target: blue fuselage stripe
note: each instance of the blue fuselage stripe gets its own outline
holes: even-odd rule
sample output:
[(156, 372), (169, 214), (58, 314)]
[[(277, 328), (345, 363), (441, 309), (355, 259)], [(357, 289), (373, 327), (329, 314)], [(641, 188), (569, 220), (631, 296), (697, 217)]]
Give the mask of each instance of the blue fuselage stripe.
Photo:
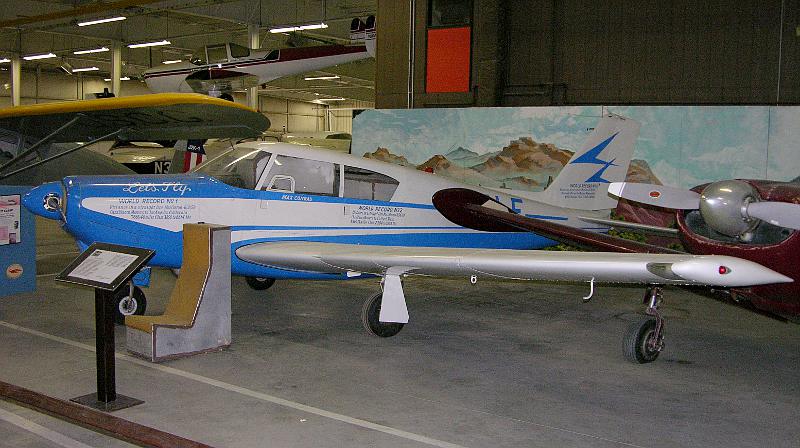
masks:
[(547, 220), (558, 220), (565, 221), (569, 219), (568, 217), (557, 216), (545, 215), (530, 214), (526, 214), (523, 216), (530, 218), (540, 219)]

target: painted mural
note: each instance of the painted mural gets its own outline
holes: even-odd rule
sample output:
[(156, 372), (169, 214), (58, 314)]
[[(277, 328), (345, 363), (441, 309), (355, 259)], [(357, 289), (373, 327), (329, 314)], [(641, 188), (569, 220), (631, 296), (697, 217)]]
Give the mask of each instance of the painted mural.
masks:
[(628, 176), (629, 181), (656, 183), (685, 188), (712, 181), (730, 178), (756, 178), (778, 180), (792, 180), (800, 175), (800, 131), (796, 126), (800, 121), (800, 107), (741, 106), (694, 106), (676, 107), (656, 106), (482, 108), (450, 109), (374, 110), (363, 112), (354, 120), (352, 153), (434, 172), (469, 184), (536, 191), (544, 188), (550, 176), (555, 176), (591, 131), (604, 112), (611, 112), (631, 118), (642, 124)]

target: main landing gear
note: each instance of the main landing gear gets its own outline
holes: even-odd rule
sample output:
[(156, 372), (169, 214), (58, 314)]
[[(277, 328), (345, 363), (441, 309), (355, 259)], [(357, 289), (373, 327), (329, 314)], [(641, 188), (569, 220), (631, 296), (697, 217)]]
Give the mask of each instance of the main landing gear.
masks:
[(381, 337), (389, 337), (394, 336), (400, 332), (404, 326), (404, 323), (385, 322), (381, 322), (379, 318), (383, 293), (379, 291), (366, 300), (363, 307), (361, 316), (364, 327), (370, 334)]
[(664, 346), (664, 320), (659, 312), (658, 307), (663, 299), (662, 286), (651, 286), (646, 291), (642, 302), (648, 305), (645, 312), (646, 316), (629, 326), (623, 340), (623, 354), (628, 361), (642, 364), (655, 361)]
[(273, 286), (275, 282), (275, 278), (257, 277), (250, 277), (246, 277), (246, 282), (248, 286), (255, 290), (264, 290), (268, 289)]
[(114, 298), (115, 303), (114, 322), (117, 324), (124, 324), (126, 315), (143, 315), (146, 309), (147, 303), (145, 295), (139, 287), (129, 284), (129, 286), (121, 288), (117, 292)]

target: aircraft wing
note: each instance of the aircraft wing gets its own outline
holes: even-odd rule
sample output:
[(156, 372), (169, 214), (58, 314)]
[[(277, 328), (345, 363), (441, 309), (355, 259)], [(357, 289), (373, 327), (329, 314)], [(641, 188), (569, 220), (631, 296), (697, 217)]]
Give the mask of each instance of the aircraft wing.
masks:
[(30, 137), (41, 138), (55, 133), (51, 140), (55, 142), (85, 142), (121, 130), (117, 138), (135, 141), (168, 140), (259, 136), (262, 131), (269, 128), (269, 120), (262, 114), (236, 103), (198, 94), (153, 94), (138, 96), (84, 100), (13, 107), (0, 110), (0, 128)]
[(696, 285), (734, 287), (773, 283), (792, 282), (790, 278), (750, 261), (732, 257), (711, 255), (586, 252), (490, 249), (382, 246), (294, 241), (256, 243), (238, 248), (235, 253), (242, 260), (260, 265), (287, 270), (341, 274), (362, 273), (385, 275), (387, 271), (413, 275), (492, 277), (506, 279), (615, 282), (622, 283)]

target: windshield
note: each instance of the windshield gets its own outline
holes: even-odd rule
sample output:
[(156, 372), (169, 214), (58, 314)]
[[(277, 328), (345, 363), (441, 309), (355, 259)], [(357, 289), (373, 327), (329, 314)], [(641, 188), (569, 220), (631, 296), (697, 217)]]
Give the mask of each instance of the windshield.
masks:
[(196, 65), (206, 65), (207, 63), (206, 59), (205, 46), (195, 51), (191, 57), (190, 62)]
[(209, 175), (231, 186), (246, 189), (254, 189), (260, 176), (267, 164), (271, 155), (271, 153), (258, 149), (240, 147), (231, 150), (208, 162), (197, 168), (196, 172)]

